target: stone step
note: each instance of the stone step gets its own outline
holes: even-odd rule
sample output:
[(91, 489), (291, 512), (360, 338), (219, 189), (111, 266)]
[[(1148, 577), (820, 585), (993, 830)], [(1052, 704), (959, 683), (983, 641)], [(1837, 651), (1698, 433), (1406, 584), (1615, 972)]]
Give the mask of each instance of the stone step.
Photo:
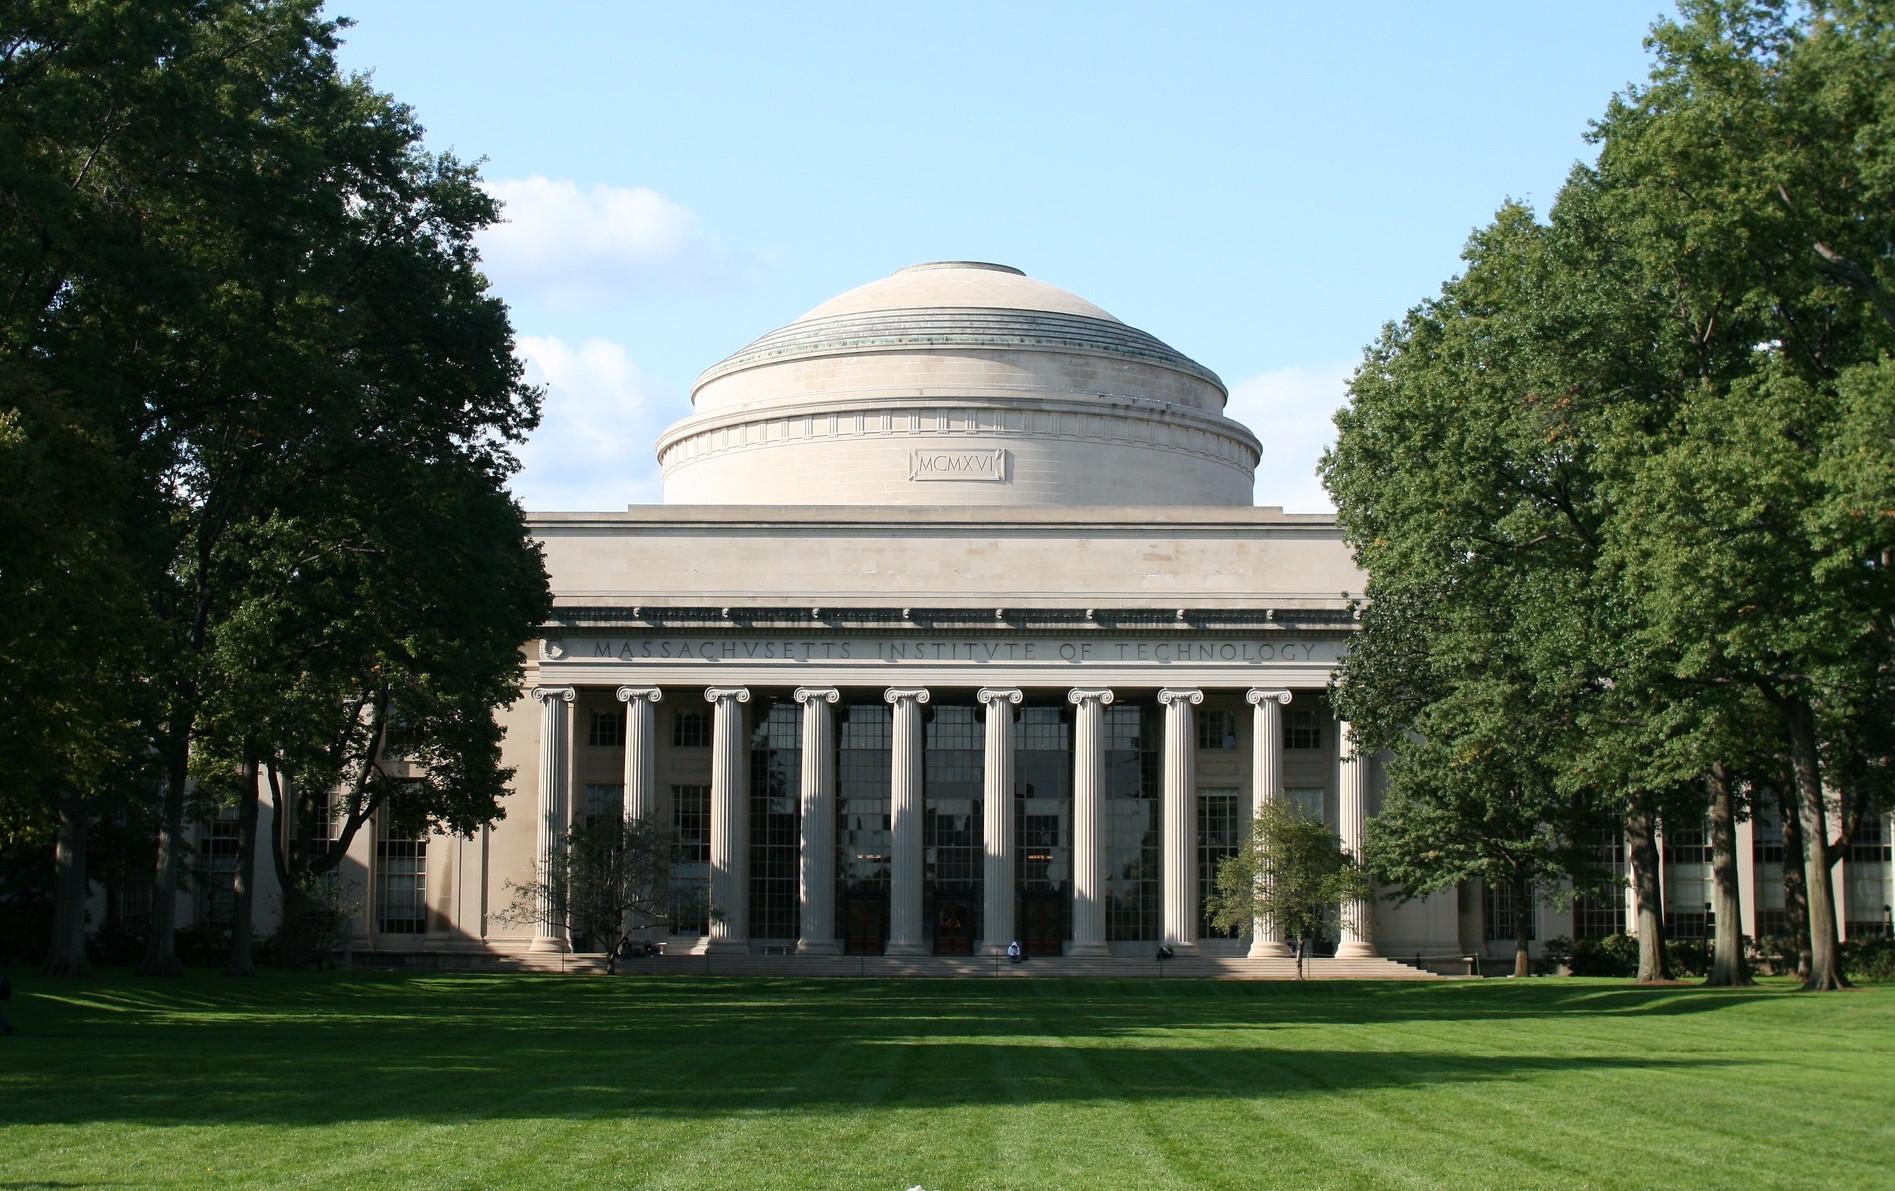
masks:
[[(1153, 959), (1122, 957), (1098, 958), (1044, 957), (1013, 965), (1002, 958), (977, 957), (795, 956), (678, 954), (621, 960), (617, 969), (624, 974), (651, 974), (801, 977), (933, 978), (942, 979), (979, 977), (1240, 980), (1296, 980), (1294, 959), (1181, 956), (1161, 963)], [(1316, 958), (1304, 964), (1305, 980), (1437, 980), (1450, 978), (1395, 959), (1373, 957), (1348, 959)]]

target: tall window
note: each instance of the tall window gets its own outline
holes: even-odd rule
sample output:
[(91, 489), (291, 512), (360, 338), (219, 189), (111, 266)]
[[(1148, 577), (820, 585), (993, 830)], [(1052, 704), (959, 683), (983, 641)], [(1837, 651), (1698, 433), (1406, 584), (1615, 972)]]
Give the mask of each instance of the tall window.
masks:
[[(981, 707), (972, 703), (936, 703), (924, 723), (924, 791), (925, 919), (933, 935), (936, 953), (961, 954), (969, 952), (982, 933), (984, 728)], [(1002, 707), (996, 714), (1008, 714), (1011, 709)]]
[(1297, 787), (1284, 789), (1283, 795), (1286, 801), (1302, 816), (1314, 822), (1325, 822), (1325, 789), (1321, 787)]
[[(1516, 926), (1515, 917), (1517, 902), (1512, 883), (1482, 881), (1482, 907), (1484, 926), (1484, 939), (1488, 942), (1514, 942)], [(1537, 925), (1530, 913), (1526, 934), (1529, 940), (1536, 938)]]
[(1217, 869), (1224, 861), (1237, 854), (1240, 844), (1239, 795), (1236, 789), (1202, 789), (1198, 794), (1198, 897), (1199, 929), (1202, 937), (1236, 937), (1240, 932), (1236, 929), (1220, 932), (1213, 928), (1206, 907), (1215, 887)]
[(1073, 791), (1072, 786), (1072, 724), (1068, 707), (1058, 703), (1030, 701), (1020, 709), (1015, 736), (1015, 781), (1017, 908), (1016, 922), (1021, 940), (1033, 954), (1056, 954), (1061, 942), (1070, 937)]
[(1233, 750), (1237, 748), (1236, 714), (1232, 709), (1214, 708), (1201, 711), (1197, 719), (1197, 747), (1201, 750)]
[(378, 930), (384, 933), (401, 934), (423, 934), (426, 930), (425, 878), (426, 870), (426, 833), (413, 837), (391, 832), (387, 815), (377, 817), (376, 909)]
[(1710, 864), (1712, 859), (1712, 851), (1707, 823), (1700, 819), (1696, 821), (1687, 820), (1677, 825), (1667, 823), (1664, 844), (1667, 862), (1673, 864)]
[(1757, 862), (1782, 864), (1785, 860), (1783, 826), (1778, 800), (1774, 794), (1759, 788), (1753, 800), (1753, 857)]
[(205, 825), (196, 901), (197, 921), (215, 932), (228, 931), (232, 922), (234, 903), (234, 885), (238, 862), (239, 829), (237, 807), (225, 805)]
[(1155, 702), (1128, 702), (1106, 707), (1104, 718), (1105, 767), (1104, 771), (1106, 939), (1111, 940), (1155, 940), (1160, 937), (1159, 907), (1160, 889), (1159, 827), (1162, 712)]
[(589, 746), (623, 746), (625, 742), (625, 712), (618, 710), (593, 710), (590, 715), (588, 742)]
[(326, 857), (339, 841), (344, 813), (343, 798), (336, 790), (326, 790), (316, 794), (312, 800), (311, 819), (309, 826), (311, 860)]
[(850, 953), (880, 953), (886, 944), (891, 848), (891, 820), (892, 708), (883, 701), (846, 703), (837, 734), (837, 933)]
[(676, 712), (673, 722), (672, 745), (677, 748), (705, 748), (711, 745), (712, 724), (708, 710), (681, 709)]
[(606, 825), (616, 822), (623, 814), (624, 787), (619, 784), (587, 784), (583, 788), (575, 824), (590, 827)]
[(1607, 887), (1599, 894), (1582, 894), (1574, 899), (1574, 939), (1598, 939), (1625, 932), (1626, 911), (1625, 854), (1622, 827), (1616, 822), (1602, 829), (1591, 845), (1590, 856), (1593, 863), (1608, 879)]
[(673, 934), (702, 934), (708, 933), (709, 919), (710, 836), (710, 787), (706, 784), (675, 784), (670, 787), (672, 812), (671, 870), (667, 901)]
[(752, 716), (750, 780), (750, 934), (759, 940), (794, 940), (799, 935), (798, 856), (800, 827), (801, 735), (801, 708), (796, 702), (778, 697), (766, 698)]
[(1291, 706), (1285, 713), (1285, 749), (1290, 750), (1318, 750), (1322, 748), (1325, 717), (1317, 708)]

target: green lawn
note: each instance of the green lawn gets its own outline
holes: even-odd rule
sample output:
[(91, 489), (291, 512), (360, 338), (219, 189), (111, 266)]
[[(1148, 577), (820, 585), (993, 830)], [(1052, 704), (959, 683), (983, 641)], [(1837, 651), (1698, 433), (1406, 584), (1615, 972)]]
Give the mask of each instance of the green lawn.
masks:
[(0, 1187), (199, 1185), (483, 1186), (576, 1185), (889, 1188), (1262, 1186), (1895, 1186), (1895, 987), (1810, 997), (1775, 988), (1729, 992), (1551, 979), (1417, 985), (1038, 981), (892, 982), (343, 974), (52, 984), (16, 977), (15, 1037), (0, 1039)]

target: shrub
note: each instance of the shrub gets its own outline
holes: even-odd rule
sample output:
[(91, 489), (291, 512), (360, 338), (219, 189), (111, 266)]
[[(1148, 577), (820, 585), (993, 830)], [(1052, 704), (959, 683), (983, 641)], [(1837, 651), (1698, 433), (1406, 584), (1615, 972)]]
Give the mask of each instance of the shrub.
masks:
[(1853, 980), (1880, 982), (1895, 982), (1895, 936), (1872, 936), (1844, 941), (1841, 948), (1841, 962), (1845, 975)]
[[(1615, 934), (1598, 939), (1582, 939), (1570, 942), (1570, 957), (1567, 962), (1574, 976), (1606, 976), (1621, 977), (1634, 975), (1637, 970), (1638, 947), (1636, 939), (1623, 934)], [(1549, 939), (1549, 947), (1555, 942)]]

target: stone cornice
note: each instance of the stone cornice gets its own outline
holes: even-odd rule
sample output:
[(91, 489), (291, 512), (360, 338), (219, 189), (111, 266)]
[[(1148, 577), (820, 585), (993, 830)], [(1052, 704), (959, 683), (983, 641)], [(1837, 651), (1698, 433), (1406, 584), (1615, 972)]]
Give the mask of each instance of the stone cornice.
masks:
[(569, 633), (634, 628), (654, 631), (675, 630), (745, 633), (782, 629), (829, 634), (911, 632), (950, 632), (960, 635), (1003, 635), (1049, 631), (1148, 636), (1175, 633), (1313, 633), (1351, 634), (1359, 628), (1355, 615), (1347, 609), (1081, 608), (992, 609), (895, 607), (806, 608), (714, 606), (558, 606), (542, 627), (549, 632)]

